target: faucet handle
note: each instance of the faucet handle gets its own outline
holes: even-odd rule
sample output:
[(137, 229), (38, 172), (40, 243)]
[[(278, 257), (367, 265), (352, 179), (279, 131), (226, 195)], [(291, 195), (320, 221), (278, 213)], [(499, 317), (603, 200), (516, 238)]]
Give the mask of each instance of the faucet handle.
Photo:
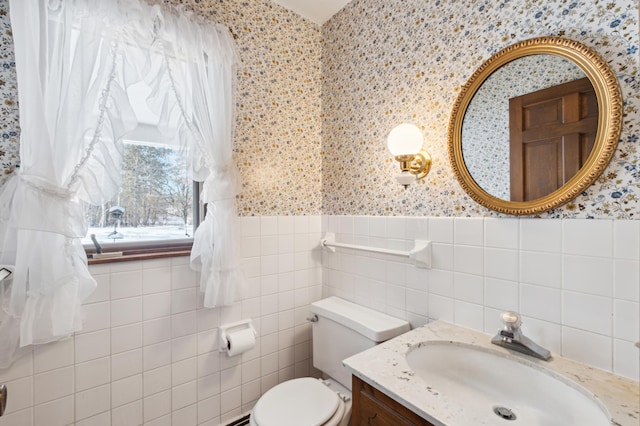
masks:
[(511, 311), (506, 311), (501, 314), (501, 318), (507, 328), (511, 329), (519, 329), (522, 323), (520, 316), (518, 313)]

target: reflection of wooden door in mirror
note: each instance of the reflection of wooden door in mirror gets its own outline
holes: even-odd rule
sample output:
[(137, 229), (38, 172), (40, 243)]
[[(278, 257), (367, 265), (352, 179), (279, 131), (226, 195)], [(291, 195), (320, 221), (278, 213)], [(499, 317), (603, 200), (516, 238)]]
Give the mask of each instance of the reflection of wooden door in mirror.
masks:
[(531, 201), (547, 195), (559, 188), (578, 172), (587, 159), (593, 147), (598, 125), (598, 107), (596, 95), (588, 78), (584, 78), (510, 99), (509, 113), (510, 127), (510, 197), (511, 201)]

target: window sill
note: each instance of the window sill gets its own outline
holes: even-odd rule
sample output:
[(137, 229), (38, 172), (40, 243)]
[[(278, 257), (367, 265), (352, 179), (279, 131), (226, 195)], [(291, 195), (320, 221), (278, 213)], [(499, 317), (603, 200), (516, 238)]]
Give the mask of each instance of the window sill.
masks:
[(190, 256), (192, 244), (190, 241), (188, 244), (177, 244), (161, 246), (129, 246), (120, 250), (116, 249), (108, 250), (103, 251), (104, 257), (93, 258), (96, 250), (90, 249), (86, 250), (89, 265), (98, 264), (113, 263), (130, 261), (154, 259), (175, 257)]
[(190, 250), (185, 250), (183, 251), (168, 251), (156, 253), (149, 253), (133, 254), (125, 255), (114, 257), (110, 257), (94, 259), (90, 257), (88, 259), (88, 265), (111, 263), (131, 261), (155, 259), (164, 258), (186, 256), (190, 255)]

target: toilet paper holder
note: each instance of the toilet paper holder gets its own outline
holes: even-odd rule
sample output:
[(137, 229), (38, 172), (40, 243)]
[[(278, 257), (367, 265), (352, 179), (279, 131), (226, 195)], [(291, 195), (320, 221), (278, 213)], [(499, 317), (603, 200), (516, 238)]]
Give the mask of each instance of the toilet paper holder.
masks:
[(220, 326), (219, 331), (218, 339), (220, 352), (228, 352), (230, 344), (229, 342), (228, 335), (234, 332), (249, 328), (253, 332), (254, 338), (257, 334), (251, 319), (245, 319), (240, 321)]

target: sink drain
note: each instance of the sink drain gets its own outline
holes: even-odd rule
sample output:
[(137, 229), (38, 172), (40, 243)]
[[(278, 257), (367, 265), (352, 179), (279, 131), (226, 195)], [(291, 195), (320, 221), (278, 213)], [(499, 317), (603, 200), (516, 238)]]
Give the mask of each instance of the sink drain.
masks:
[(516, 420), (516, 416), (514, 412), (510, 409), (505, 407), (499, 406), (497, 406), (493, 408), (494, 413), (501, 418), (507, 420)]

